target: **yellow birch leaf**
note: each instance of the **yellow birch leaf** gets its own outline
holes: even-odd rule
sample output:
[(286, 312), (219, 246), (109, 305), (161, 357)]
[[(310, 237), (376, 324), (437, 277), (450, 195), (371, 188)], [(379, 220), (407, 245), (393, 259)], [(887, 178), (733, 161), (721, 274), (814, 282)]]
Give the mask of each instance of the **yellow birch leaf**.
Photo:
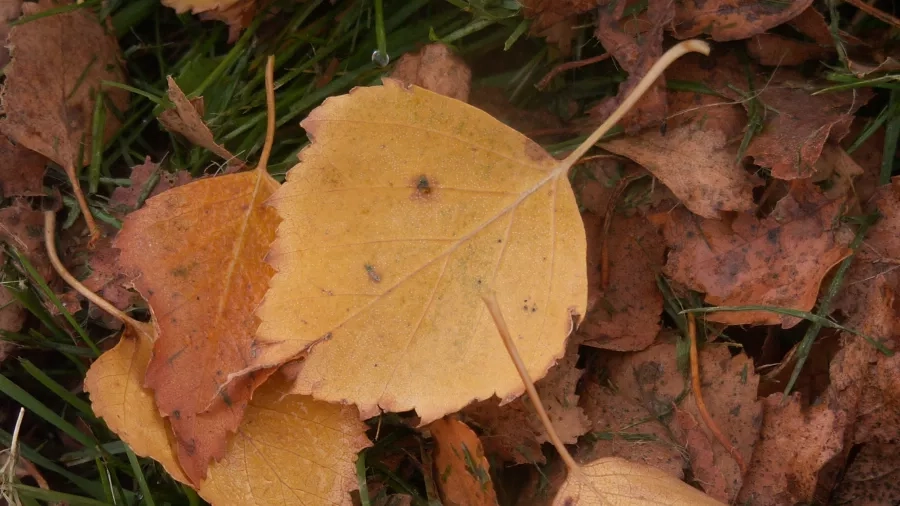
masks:
[(581, 477), (570, 473), (567, 479), (557, 493), (553, 506), (645, 506), (649, 504), (664, 504), (668, 506), (722, 506), (723, 504), (665, 472), (650, 466), (632, 462), (616, 457), (609, 457), (600, 459), (581, 467)]
[[(208, 477), (199, 488), (199, 494), (214, 506), (257, 506), (305, 504), (341, 505), (352, 504), (348, 492), (356, 488), (355, 463), (356, 453), (371, 444), (365, 436), (365, 428), (354, 408), (319, 402), (307, 396), (283, 396), (287, 385), (278, 373), (256, 392), (246, 411), (244, 421), (233, 438), (223, 459), (209, 465)], [(189, 484), (176, 459), (175, 442), (166, 419), (159, 415), (151, 390), (141, 387), (152, 349), (152, 337), (142, 325), (138, 330), (127, 326), (119, 343), (92, 364), (85, 381), (95, 413), (102, 417), (110, 428), (138, 454), (158, 461), (177, 480)]]
[(587, 300), (585, 234), (564, 167), (534, 142), (474, 107), (414, 86), (406, 87), (388, 78), (383, 86), (357, 88), (348, 95), (330, 98), (302, 123), (314, 142), (300, 154), (301, 162), (288, 173), (286, 182), (270, 200), (282, 218), (268, 259), (276, 271), (259, 311), (257, 368), (281, 364), (312, 346), (293, 390), (326, 401), (355, 403), (364, 418), (383, 410), (395, 412), (416, 409), (424, 425), (473, 401), (494, 395), (506, 401), (522, 392), (522, 385), (480, 297), (488, 289), (496, 290), (530, 375), (540, 379), (563, 353), (574, 315), (583, 315)]
[(127, 325), (117, 345), (93, 362), (85, 377), (84, 390), (89, 393), (93, 412), (105, 420), (107, 426), (129, 445), (136, 455), (152, 458), (161, 464), (172, 477), (185, 484), (191, 483), (179, 465), (174, 447), (176, 443), (167, 421), (160, 415), (153, 398), (153, 391), (143, 387), (144, 375), (151, 356), (156, 331), (151, 324), (143, 324), (137, 328)]

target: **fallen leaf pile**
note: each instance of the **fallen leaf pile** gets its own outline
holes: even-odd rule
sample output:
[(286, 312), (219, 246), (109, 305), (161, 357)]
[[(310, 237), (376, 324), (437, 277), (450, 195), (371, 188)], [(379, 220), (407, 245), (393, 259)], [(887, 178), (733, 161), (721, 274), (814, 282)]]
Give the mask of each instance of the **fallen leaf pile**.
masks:
[[(76, 9), (11, 27), (2, 96), (0, 168), (0, 267), (20, 256), (61, 290), (34, 197), (44, 195), (44, 170), (55, 163), (66, 172), (88, 228), (90, 246), (63, 251), (63, 264), (84, 267), (81, 286), (55, 267), (86, 299), (121, 323), (121, 333), (90, 366), (83, 383), (93, 410), (137, 455), (155, 460), (174, 478), (213, 505), (367, 504), (370, 491), (412, 502), (419, 499), (450, 505), (782, 504), (811, 503), (895, 504), (900, 426), (900, 269), (900, 177), (883, 171), (887, 131), (855, 144), (869, 126), (860, 117), (888, 103), (881, 91), (847, 86), (835, 90), (797, 66), (827, 61), (857, 66), (878, 56), (855, 44), (848, 51), (813, 1), (650, 1), (636, 12), (631, 1), (523, 0), (532, 35), (547, 37), (568, 58), (584, 25), (625, 75), (609, 97), (584, 106), (570, 123), (513, 108), (496, 90), (479, 89), (472, 70), (450, 45), (432, 44), (401, 57), (382, 82), (328, 98), (299, 123), (310, 140), (281, 184), (267, 172), (265, 157), (256, 168), (227, 150), (204, 121), (204, 99), (186, 95), (169, 76), (168, 108), (158, 116), (162, 127), (230, 164), (224, 175), (197, 178), (148, 157), (130, 170), (130, 183), (107, 193), (109, 211), (123, 224), (115, 236), (96, 223), (80, 190), (79, 172), (90, 164), (92, 115), (98, 107), (128, 109), (128, 93), (104, 82), (127, 82), (119, 47), (92, 11)], [(691, 55), (676, 61), (620, 121), (621, 131), (591, 146), (593, 157), (556, 159), (526, 133), (597, 125), (622, 104), (673, 41), (693, 36), (720, 42), (711, 56)], [(162, 0), (167, 7), (228, 23), (230, 40), (275, 13), (275, 4), (248, 0)], [(27, 319), (16, 286), (0, 285), (0, 331), (19, 334)], [(517, 353), (498, 336), (507, 335), (484, 300), (494, 292)], [(551, 424), (523, 393), (532, 379)], [(395, 453), (377, 446), (384, 430), (401, 439)], [(122, 125), (110, 112), (102, 136), (110, 140)], [(366, 452), (392, 480), (373, 480)], [(24, 4), (25, 15), (53, 7), (45, 1)], [(21, 14), (17, 6), (0, 14), (0, 26)], [(546, 78), (559, 84), (572, 77), (562, 71)], [(556, 449), (569, 444), (578, 466)], [(529, 381), (509, 359), (518, 353)], [(337, 75), (335, 62), (321, 86)], [(76, 311), (74, 291), (63, 296)]]

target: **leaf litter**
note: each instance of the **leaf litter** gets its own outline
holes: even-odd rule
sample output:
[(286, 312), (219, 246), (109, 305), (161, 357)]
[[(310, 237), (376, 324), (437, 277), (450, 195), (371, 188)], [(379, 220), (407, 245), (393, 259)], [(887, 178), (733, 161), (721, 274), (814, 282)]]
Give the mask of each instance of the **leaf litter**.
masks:
[[(394, 497), (371, 461), (353, 464), (372, 436), (401, 427), (421, 451), (388, 466), (397, 478), (425, 481), (423, 497), (435, 500), (434, 480), (447, 504), (506, 504), (515, 464), (547, 463), (543, 497), (557, 504), (719, 503), (779, 504), (837, 499), (890, 500), (891, 450), (900, 420), (900, 362), (852, 332), (862, 333), (888, 352), (896, 348), (897, 181), (885, 186), (883, 135), (858, 121), (885, 96), (868, 88), (820, 92), (825, 84), (786, 67), (844, 56), (822, 14), (806, 1), (776, 8), (771, 2), (651, 3), (645, 11), (603, 2), (597, 19), (578, 18), (598, 3), (530, 1), (524, 4), (533, 29), (568, 58), (579, 30), (594, 34), (609, 53), (551, 73), (540, 87), (556, 91), (572, 70), (612, 59), (628, 76), (602, 110), (621, 101), (673, 36), (707, 33), (715, 40), (745, 40), (708, 59), (684, 59), (671, 68), (623, 123), (625, 133), (600, 143), (603, 172), (574, 168), (571, 194), (560, 164), (535, 143), (458, 100), (482, 93), (453, 48), (436, 43), (406, 57), (394, 77), (432, 90), (390, 81), (330, 99), (302, 122), (312, 141), (281, 188), (261, 169), (194, 181), (185, 172), (171, 177), (149, 159), (132, 172), (131, 187), (110, 192), (110, 209), (125, 223), (113, 246), (100, 240), (84, 282), (112, 302), (84, 296), (126, 323), (118, 344), (95, 361), (84, 383), (96, 412), (137, 454), (150, 457), (212, 504), (349, 503), (357, 486)], [(91, 162), (89, 113), (76, 131), (66, 122), (53, 152), (16, 132), (6, 112), (7, 155), (18, 172), (3, 173), (3, 197), (41, 195), (45, 156), (71, 173)], [(854, 332), (830, 330), (818, 338), (817, 365), (794, 396), (767, 395), (784, 376), (761, 374), (797, 363), (770, 345), (805, 327), (825, 287), (841, 285), (834, 311), (822, 313)], [(160, 116), (168, 129), (227, 160), (235, 160), (204, 123), (203, 97), (187, 98), (170, 79), (173, 108)], [(41, 216), (20, 199), (3, 214), (4, 242), (21, 249), (49, 276), (38, 224), (23, 227), (15, 216)], [(262, 3), (237, 1), (172, 5), (228, 22), (234, 40)], [(703, 305), (752, 306), (752, 310), (708, 313), (700, 322), (699, 355), (688, 358), (685, 310)], [(98, 90), (114, 105), (116, 89), (98, 82), (125, 80), (115, 50), (105, 76), (84, 79), (91, 91), (78, 105), (94, 113)], [(881, 213), (846, 273), (833, 267), (847, 257), (857, 213)], [(501, 105), (496, 114), (530, 121), (537, 136), (577, 130), (552, 119)], [(146, 297), (150, 323), (137, 322), (120, 311), (145, 306), (129, 287)], [(0, 305), (15, 332), (23, 315), (16, 298)], [(3, 104), (14, 90), (19, 46), (15, 46)], [(11, 39), (41, 25), (41, 18), (14, 28)], [(487, 310), (480, 299), (493, 289), (501, 302)], [(851, 34), (840, 29), (856, 56), (865, 52)], [(402, 490), (405, 500), (416, 501), (418, 482)], [(420, 436), (430, 426), (440, 452)], [(105, 137), (119, 127), (108, 110)], [(333, 80), (341, 63), (334, 58), (325, 74)], [(527, 367), (509, 367), (520, 349)], [(15, 275), (18, 264), (7, 259), (4, 275)], [(743, 46), (759, 64), (735, 56)], [(368, 457), (386, 458), (377, 444)], [(562, 444), (575, 449), (576, 465)], [(416, 417), (393, 415), (413, 408)]]

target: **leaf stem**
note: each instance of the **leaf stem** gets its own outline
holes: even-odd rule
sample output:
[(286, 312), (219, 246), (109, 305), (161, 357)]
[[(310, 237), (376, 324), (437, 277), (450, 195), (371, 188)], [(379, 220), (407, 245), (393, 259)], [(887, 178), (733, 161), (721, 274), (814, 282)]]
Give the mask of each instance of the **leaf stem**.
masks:
[(265, 72), (265, 82), (267, 113), (267, 125), (264, 145), (257, 168), (260, 171), (265, 172), (271, 153), (273, 145), (276, 125), (275, 94), (274, 87), (274, 67), (275, 59), (274, 55), (269, 55), (266, 65)]
[(708, 56), (710, 48), (706, 42), (694, 39), (681, 42), (671, 48), (659, 58), (621, 104), (584, 142), (562, 161), (561, 165), (568, 169), (609, 131), (635, 104), (662, 74), (664, 70), (680, 57), (690, 52), (697, 52)]

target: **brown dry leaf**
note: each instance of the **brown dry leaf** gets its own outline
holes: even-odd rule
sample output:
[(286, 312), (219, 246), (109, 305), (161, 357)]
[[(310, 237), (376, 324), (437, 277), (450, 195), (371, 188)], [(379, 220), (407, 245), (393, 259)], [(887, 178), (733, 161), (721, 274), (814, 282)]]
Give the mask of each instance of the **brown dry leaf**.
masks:
[(587, 12), (605, 2), (605, 0), (521, 0), (520, 3), (523, 7), (525, 17), (534, 19), (531, 32), (535, 33), (540, 32), (554, 25), (567, 18)]
[(752, 190), (759, 182), (746, 171), (737, 159), (738, 144), (730, 141), (740, 135), (747, 118), (738, 106), (726, 103), (719, 97), (697, 93), (669, 92), (670, 110), (679, 112), (678, 118), (668, 126), (665, 134), (655, 129), (646, 131), (638, 135), (613, 139), (602, 144), (604, 149), (629, 158), (646, 168), (665, 185), (693, 212), (707, 218), (719, 218), (721, 211), (744, 211), (754, 208)]
[[(308, 503), (350, 506), (351, 502), (348, 492), (356, 487), (354, 460), (357, 452), (370, 445), (364, 434), (365, 426), (358, 421), (358, 415), (353, 408), (326, 404), (298, 396), (283, 397), (287, 385), (276, 376), (259, 390), (247, 409), (244, 422), (230, 443), (225, 459), (210, 465), (208, 479), (199, 487), (199, 494), (214, 506), (263, 506)], [(177, 463), (174, 441), (165, 418), (161, 417), (154, 402), (152, 392), (142, 386), (151, 351), (152, 327), (144, 323), (139, 329), (127, 328), (119, 344), (92, 364), (85, 381), (85, 388), (90, 394), (93, 410), (139, 455), (150, 457), (159, 462), (179, 481), (190, 483)]]
[[(594, 35), (629, 75), (625, 82), (620, 85), (617, 95), (603, 101), (589, 111), (590, 115), (601, 120), (607, 118), (630, 93), (662, 54), (663, 33), (664, 27), (670, 23), (674, 16), (674, 3), (669, 0), (651, 0), (648, 5), (647, 16), (639, 22), (637, 27), (626, 26), (630, 17), (623, 19), (625, 7), (629, 2), (619, 1), (612, 4), (612, 11), (608, 8), (600, 9)], [(660, 124), (665, 120), (667, 112), (666, 89), (665, 77), (661, 77), (655, 81), (654, 85), (619, 122), (627, 133), (633, 133), (647, 126)]]
[(163, 4), (174, 9), (179, 13), (190, 11), (204, 19), (219, 20), (229, 25), (229, 43), (237, 40), (242, 30), (250, 25), (254, 17), (270, 0), (162, 0)]
[(0, 50), (0, 68), (4, 67), (10, 62), (9, 52), (5, 44), (10, 28), (10, 23), (16, 19), (21, 15), (23, 0), (5, 0), (0, 3), (0, 41), (3, 41), (3, 46)]
[(754, 36), (746, 41), (747, 53), (762, 65), (769, 66), (795, 66), (810, 60), (826, 59), (831, 52), (828, 48), (820, 45), (793, 39), (775, 34), (763, 33)]
[(805, 10), (788, 22), (788, 24), (802, 34), (809, 38), (818, 45), (826, 47), (833, 46), (834, 42), (829, 25), (822, 14), (813, 5)]
[(203, 97), (188, 99), (171, 76), (168, 76), (168, 97), (174, 103), (174, 108), (163, 111), (158, 118), (166, 129), (184, 136), (194, 144), (210, 151), (229, 162), (235, 161), (241, 163), (229, 151), (215, 141), (212, 133), (203, 120), (204, 110)]
[(582, 452), (586, 451), (592, 456), (591, 460), (602, 457), (619, 457), (632, 462), (646, 464), (678, 479), (684, 478), (683, 468), (687, 466), (680, 446), (671, 440), (671, 434), (665, 425), (637, 399), (619, 393), (618, 386), (612, 381), (607, 381), (601, 386), (599, 378), (591, 377), (591, 381), (586, 381), (580, 402), (588, 419), (592, 422), (590, 444), (581, 443)]
[[(665, 419), (677, 444), (684, 448), (695, 477), (709, 495), (719, 500), (731, 502), (740, 490), (742, 479), (738, 465), (725, 448), (718, 443), (701, 419), (693, 394), (689, 393), (676, 405), (676, 401), (686, 387), (684, 378), (677, 368), (675, 344), (659, 344), (640, 352), (612, 357), (606, 364), (605, 369), (610, 387), (625, 406), (632, 405), (643, 406), (653, 417), (661, 417), (674, 409), (674, 417)], [(743, 354), (732, 357), (725, 346), (708, 346), (700, 352), (701, 382), (705, 401), (710, 415), (728, 439), (748, 462), (760, 429), (761, 406), (756, 399), (759, 377), (755, 374), (752, 362)], [(658, 459), (662, 450), (650, 454)]]
[[(1, 98), (5, 116), (0, 122), (0, 130), (17, 143), (49, 158), (65, 169), (93, 236), (99, 235), (81, 191), (75, 171), (90, 163), (92, 136), (91, 129), (95, 100), (103, 81), (125, 82), (118, 43), (97, 20), (97, 16), (87, 8), (44, 17), (12, 28), (7, 43), (12, 49), (12, 61), (4, 70), (6, 79)], [(129, 92), (107, 86), (104, 90), (107, 107), (111, 104), (121, 112), (126, 111), (129, 101)], [(103, 139), (108, 140), (118, 130), (120, 123), (115, 112), (107, 111)], [(42, 4), (27, 4), (30, 14), (54, 6), (49, 1)]]
[(672, 34), (679, 39), (686, 39), (706, 33), (715, 41), (727, 41), (745, 39), (764, 32), (790, 20), (799, 15), (812, 4), (812, 0), (798, 0), (787, 2), (773, 2), (766, 0), (686, 0), (676, 3), (676, 11)]
[(130, 186), (119, 186), (114, 189), (110, 198), (110, 207), (123, 216), (141, 207), (147, 199), (175, 187), (186, 184), (192, 180), (190, 173), (183, 170), (178, 171), (173, 174), (164, 170), (148, 156), (142, 164), (132, 167), (130, 177)]
[(269, 258), (277, 271), (259, 311), (257, 368), (280, 364), (313, 347), (297, 379), (295, 393), (311, 394), (322, 400), (355, 403), (365, 418), (384, 410), (396, 412), (416, 409), (424, 425), (475, 400), (495, 395), (506, 401), (523, 392), (521, 383), (480, 297), (488, 290), (496, 291), (530, 375), (538, 380), (563, 353), (574, 315), (583, 315), (586, 302), (585, 239), (575, 199), (558, 163), (535, 143), (473, 107), (414, 86), (408, 88), (389, 78), (383, 86), (354, 89), (349, 95), (330, 98), (302, 123), (313, 141), (271, 200), (283, 220)]
[(126, 287), (133, 287), (133, 281), (137, 274), (124, 268), (119, 261), (120, 251), (112, 246), (112, 242), (104, 237), (96, 244), (88, 261), (88, 267), (91, 273), (81, 281), (89, 290), (100, 295), (118, 309), (123, 310), (140, 303), (140, 297)]
[[(541, 449), (542, 444), (549, 441), (549, 437), (527, 395), (502, 405), (496, 397), (475, 403), (463, 409), (461, 413), (481, 429), (483, 442), (486, 453), (503, 461), (524, 464), (545, 463), (545, 458)], [(558, 436), (566, 444), (573, 444), (589, 430), (590, 423), (579, 405), (579, 397), (575, 391), (584, 371), (578, 368), (578, 344), (570, 339), (565, 356), (540, 380), (535, 385)]]
[(852, 504), (856, 506), (891, 506), (900, 503), (900, 489), (897, 485), (900, 481), (900, 442), (891, 444), (867, 444), (857, 453), (847, 469), (831, 500), (833, 504)]
[(406, 53), (398, 61), (391, 75), (393, 78), (467, 103), (471, 86), (471, 71), (466, 63), (460, 57), (456, 56), (448, 46), (440, 43), (434, 43), (424, 46), (418, 53)]
[(135, 327), (127, 326), (116, 346), (105, 353), (92, 364), (85, 378), (84, 389), (90, 395), (92, 410), (106, 422), (107, 426), (121, 438), (138, 455), (152, 458), (161, 464), (172, 477), (183, 483), (191, 484), (178, 463), (174, 449), (176, 442), (169, 428), (168, 422), (160, 415), (154, 402), (152, 391), (143, 387), (144, 374), (152, 352), (153, 342), (156, 338), (156, 330), (152, 324), (142, 324)]
[(603, 220), (590, 213), (583, 213), (583, 218), (587, 238), (588, 254), (589, 309), (584, 321), (578, 328), (577, 339), (581, 344), (618, 351), (635, 351), (643, 349), (652, 344), (660, 330), (663, 299), (657, 285), (657, 275), (661, 272), (665, 259), (665, 244), (657, 228), (643, 216), (614, 216), (608, 235), (609, 285), (603, 289), (600, 266), (601, 260), (600, 248), (603, 225)]
[(428, 426), (436, 443), (434, 458), (435, 473), (443, 504), (450, 506), (468, 506), (497, 505), (498, 503), (489, 470), (489, 464), (478, 436), (464, 423), (454, 418), (445, 418), (434, 421)]
[(804, 86), (805, 79), (799, 74), (791, 71), (779, 70), (778, 79), (766, 84), (757, 97), (766, 107), (766, 121), (763, 131), (753, 137), (745, 154), (752, 157), (757, 165), (771, 169), (772, 176), (781, 179), (797, 179), (809, 177), (814, 171), (815, 165), (827, 140), (838, 142), (848, 133), (854, 112), (871, 98), (872, 94), (869, 90), (836, 92), (813, 95)]
[(256, 350), (253, 335), (258, 322), (252, 313), (265, 293), (272, 270), (264, 261), (279, 220), (274, 210), (263, 204), (279, 185), (264, 171), (252, 171), (202, 180), (167, 191), (147, 201), (143, 208), (128, 215), (114, 245), (121, 250), (120, 261), (124, 268), (142, 273), (133, 284), (148, 301), (160, 328), (145, 383), (153, 390), (161, 413), (168, 417), (178, 440), (179, 462), (195, 484), (203, 480), (209, 460), (221, 458), (226, 451), (226, 437), (238, 427), (252, 392), (272, 371), (261, 371), (232, 380), (232, 375), (251, 364)]
[(780, 393), (763, 398), (763, 421), (759, 440), (753, 452), (753, 458), (749, 465), (749, 472), (744, 478), (744, 485), (737, 499), (737, 503), (752, 504), (762, 506), (776, 506), (809, 502), (815, 489), (817, 473), (822, 466), (842, 449), (843, 419), (823, 404), (803, 409), (797, 396), (792, 396), (785, 406), (779, 406), (783, 397)]
[(45, 280), (49, 281), (56, 278), (46, 253), (43, 236), (44, 218), (42, 212), (33, 210), (28, 202), (24, 199), (16, 199), (10, 206), (0, 209), (0, 242), (5, 242), (29, 260)]
[(6, 198), (18, 196), (39, 196), (43, 194), (42, 182), (46, 164), (46, 159), (41, 155), (19, 144), (14, 144), (4, 135), (0, 135), (0, 198)]
[(604, 506), (612, 504), (619, 506), (644, 506), (648, 504), (663, 504), (671, 506), (719, 506), (723, 504), (667, 473), (649, 466), (614, 457), (606, 457), (582, 466), (581, 477), (570, 474), (553, 501), (553, 506)]
[(864, 174), (864, 171), (845, 150), (836, 144), (826, 143), (818, 160), (815, 165), (815, 170), (810, 179), (816, 183), (825, 183), (822, 187), (827, 188), (824, 193), (827, 198), (834, 199), (853, 196), (854, 179)]
[[(741, 214), (730, 223), (716, 220), (700, 219), (683, 210), (677, 209), (666, 215), (656, 215), (664, 221), (664, 232), (670, 251), (665, 270), (668, 275), (691, 289), (706, 293), (706, 303), (718, 306), (764, 305), (790, 308), (807, 311), (813, 308), (823, 276), (847, 255), (849, 238), (837, 233), (838, 219), (842, 211), (843, 200), (828, 200), (815, 186), (807, 182), (794, 182), (788, 195), (777, 203), (771, 215), (761, 220), (750, 214)], [(762, 311), (710, 313), (709, 320), (730, 324), (781, 324), (788, 327), (797, 324), (796, 319)]]

